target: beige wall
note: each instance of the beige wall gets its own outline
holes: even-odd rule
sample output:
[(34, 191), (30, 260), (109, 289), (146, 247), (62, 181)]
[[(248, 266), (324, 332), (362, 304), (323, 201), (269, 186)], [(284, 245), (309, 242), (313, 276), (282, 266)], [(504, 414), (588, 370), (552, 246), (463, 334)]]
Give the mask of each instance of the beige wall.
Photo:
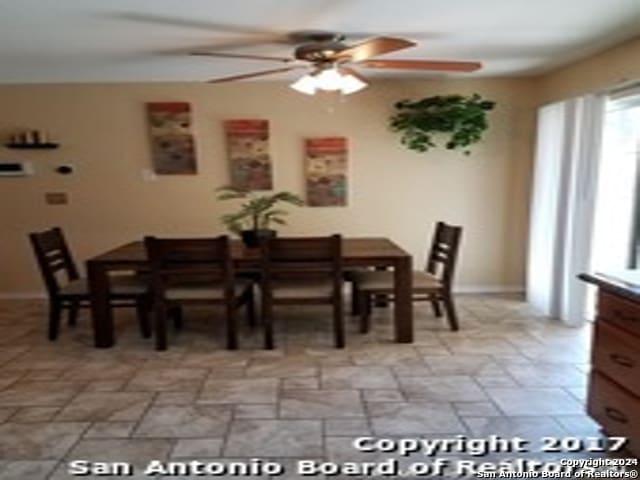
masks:
[(538, 80), (539, 103), (547, 103), (609, 88), (613, 86), (640, 79), (640, 36), (618, 45), (601, 53), (595, 55), (552, 72), (542, 77)]
[[(224, 119), (250, 117), (270, 119), (276, 187), (303, 194), (302, 143), (306, 136), (346, 135), (350, 143), (350, 205), (346, 208), (302, 208), (292, 213), (286, 234), (321, 234), (339, 231), (343, 234), (389, 236), (416, 256), (416, 264), (423, 263), (427, 237), (438, 218), (465, 226), (458, 284), (463, 287), (497, 288), (522, 285), (533, 118), (532, 79), (500, 79), (438, 82), (412, 81), (376, 81), (371, 88), (332, 106), (326, 99), (309, 98), (289, 90), (283, 83), (239, 83), (224, 85), (180, 84), (76, 85), (54, 86), (0, 86), (0, 133), (22, 126), (49, 131), (63, 146), (57, 151), (0, 150), (0, 160), (24, 159), (33, 161), (37, 174), (27, 178), (0, 179), (0, 213), (2, 220), (0, 293), (33, 292), (42, 288), (26, 238), (27, 232), (59, 224), (65, 229), (79, 260), (146, 234), (175, 235), (208, 235), (223, 232), (218, 217), (227, 207), (215, 202), (214, 188), (229, 181), (221, 123)], [(397, 135), (388, 131), (387, 122), (394, 101), (445, 93), (475, 93), (497, 101), (486, 140), (475, 148), (471, 157), (439, 150), (426, 154), (413, 153), (400, 146)], [(192, 103), (199, 172), (197, 176), (163, 176), (152, 182), (142, 180), (142, 171), (151, 167), (143, 102), (172, 100)], [(45, 206), (43, 196), (48, 191), (68, 191), (72, 202), (66, 206)], [(55, 165), (70, 162), (78, 168), (72, 177), (54, 174)]]

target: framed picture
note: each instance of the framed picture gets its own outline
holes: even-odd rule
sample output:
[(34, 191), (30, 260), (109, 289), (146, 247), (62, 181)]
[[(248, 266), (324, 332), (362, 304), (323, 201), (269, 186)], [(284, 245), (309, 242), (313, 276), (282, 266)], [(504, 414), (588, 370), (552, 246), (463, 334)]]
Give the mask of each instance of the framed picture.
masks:
[(305, 169), (307, 202), (308, 206), (347, 206), (347, 139), (343, 137), (324, 137), (322, 138), (310, 138), (305, 140)]
[(191, 116), (190, 105), (185, 102), (156, 102), (147, 104), (147, 111), (150, 133), (152, 159), (154, 171), (158, 174), (197, 174), (194, 140), (191, 131)]
[(269, 125), (268, 120), (258, 120), (246, 119), (244, 120), (229, 120), (225, 122), (225, 128), (227, 139), (227, 147), (231, 177), (231, 185), (236, 188), (247, 190), (269, 190), (273, 188), (271, 159), (269, 152)]

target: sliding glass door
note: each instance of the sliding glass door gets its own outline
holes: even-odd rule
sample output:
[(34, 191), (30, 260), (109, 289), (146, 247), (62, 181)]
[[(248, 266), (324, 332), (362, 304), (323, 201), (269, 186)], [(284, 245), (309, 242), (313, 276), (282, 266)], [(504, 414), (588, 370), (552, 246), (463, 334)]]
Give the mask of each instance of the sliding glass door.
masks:
[(638, 205), (640, 198), (640, 93), (609, 98), (604, 119), (604, 130), (601, 161), (599, 169), (591, 260), (592, 271), (610, 272), (630, 268), (640, 268), (640, 209)]

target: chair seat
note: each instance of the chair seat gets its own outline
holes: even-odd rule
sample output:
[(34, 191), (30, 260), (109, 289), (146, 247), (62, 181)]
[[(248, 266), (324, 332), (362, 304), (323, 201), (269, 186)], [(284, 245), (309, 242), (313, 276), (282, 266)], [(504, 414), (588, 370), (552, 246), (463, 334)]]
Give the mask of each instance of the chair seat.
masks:
[[(208, 300), (220, 301), (224, 299), (224, 286), (221, 284), (185, 284), (170, 287), (166, 289), (165, 294), (166, 298), (171, 301)], [(245, 279), (237, 279), (234, 284), (235, 296), (240, 297), (253, 282)]]
[[(365, 291), (369, 291), (392, 292), (394, 288), (394, 284), (393, 271), (363, 271), (354, 273), (354, 280), (357, 284), (359, 289)], [(412, 271), (412, 277), (413, 291), (432, 291), (442, 288), (442, 283), (433, 275), (424, 271)]]
[(318, 279), (274, 280), (271, 283), (272, 294), (274, 299), (327, 299), (332, 297), (333, 293), (333, 283), (331, 279), (327, 278)]
[[(109, 278), (110, 286), (110, 292), (112, 295), (133, 296), (143, 295), (147, 292), (148, 284), (143, 277), (132, 275), (114, 275)], [(70, 282), (60, 289), (60, 294), (64, 296), (89, 296), (89, 290), (88, 281), (85, 277)]]

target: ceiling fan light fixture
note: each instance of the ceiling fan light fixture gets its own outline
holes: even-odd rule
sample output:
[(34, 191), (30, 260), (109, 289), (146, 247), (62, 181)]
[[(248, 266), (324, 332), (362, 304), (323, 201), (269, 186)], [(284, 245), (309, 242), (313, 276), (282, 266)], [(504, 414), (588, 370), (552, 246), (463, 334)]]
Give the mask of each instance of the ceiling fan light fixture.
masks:
[(331, 68), (323, 69), (316, 74), (315, 73), (316, 84), (318, 89), (326, 91), (336, 91), (341, 89), (343, 80), (343, 75), (334, 67)]
[(333, 67), (320, 70), (303, 76), (290, 85), (291, 88), (301, 93), (309, 95), (314, 95), (318, 90), (327, 91), (338, 91), (345, 95), (357, 92), (365, 88), (368, 84), (359, 78), (347, 72), (343, 72)]
[(368, 84), (359, 78), (351, 74), (347, 73), (343, 73), (342, 78), (340, 90), (342, 94), (346, 95), (354, 93), (366, 88)]
[(314, 95), (318, 88), (316, 79), (312, 74), (308, 74), (303, 76), (290, 85), (290, 89), (291, 88), (301, 93), (309, 95)]

